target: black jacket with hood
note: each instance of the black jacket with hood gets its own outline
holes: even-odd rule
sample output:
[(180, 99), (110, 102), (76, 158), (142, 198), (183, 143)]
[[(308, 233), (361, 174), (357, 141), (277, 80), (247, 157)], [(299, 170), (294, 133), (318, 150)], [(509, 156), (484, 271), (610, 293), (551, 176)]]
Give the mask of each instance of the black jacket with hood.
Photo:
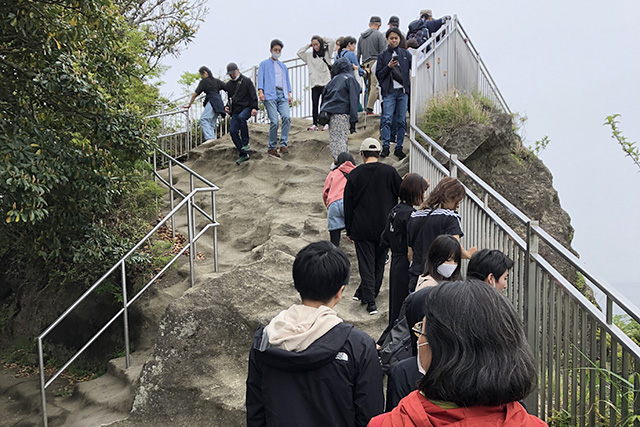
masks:
[(263, 327), (257, 329), (250, 354), (246, 393), (247, 427), (267, 426), (280, 427), (365, 427), (371, 418), (383, 411), (382, 371), (373, 339), (351, 325), (340, 323), (303, 350), (296, 352), (270, 346)]
[(325, 87), (322, 94), (322, 103), (320, 107), (320, 111), (325, 111), (332, 114), (350, 114), (349, 122), (354, 123), (358, 122), (358, 105), (360, 86), (354, 76), (352, 64), (347, 58), (340, 58), (334, 64), (332, 70), (334, 76), (331, 80)]
[(376, 68), (376, 76), (379, 82), (381, 89), (381, 93), (383, 97), (392, 92), (394, 79), (393, 72), (394, 69), (389, 67), (388, 65), (391, 60), (394, 53), (398, 54), (398, 65), (394, 67), (401, 76), (402, 83), (404, 90), (407, 95), (410, 95), (410, 91), (411, 83), (410, 79), (412, 55), (405, 49), (398, 47), (394, 50), (389, 46), (378, 56), (378, 60)]

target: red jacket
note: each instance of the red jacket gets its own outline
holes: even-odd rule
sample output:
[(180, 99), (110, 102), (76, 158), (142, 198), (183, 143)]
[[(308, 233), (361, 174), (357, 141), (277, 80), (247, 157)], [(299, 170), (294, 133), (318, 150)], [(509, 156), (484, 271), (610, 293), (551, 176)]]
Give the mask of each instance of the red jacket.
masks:
[(495, 407), (485, 406), (477, 406), (466, 408), (444, 409), (432, 403), (418, 391), (414, 391), (400, 401), (397, 407), (390, 412), (375, 417), (369, 422), (368, 427), (489, 427), (542, 427), (548, 425), (536, 417), (528, 414), (520, 403), (514, 402)]
[(347, 178), (343, 175), (350, 173), (355, 167), (352, 162), (347, 161), (329, 173), (325, 181), (323, 192), (323, 200), (327, 209), (332, 202), (343, 199), (344, 190), (347, 180)]

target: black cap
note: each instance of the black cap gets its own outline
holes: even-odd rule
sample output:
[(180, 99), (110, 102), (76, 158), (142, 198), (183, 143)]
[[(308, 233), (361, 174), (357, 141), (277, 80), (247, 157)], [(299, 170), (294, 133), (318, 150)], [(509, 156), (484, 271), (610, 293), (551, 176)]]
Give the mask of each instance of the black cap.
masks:
[(231, 62), (227, 65), (227, 74), (231, 74), (235, 71), (238, 70), (238, 66), (235, 63)]
[(389, 18), (388, 24), (392, 25), (399, 26), (399, 17), (398, 17), (394, 15)]
[(382, 22), (380, 17), (378, 16), (371, 16), (370, 21), (368, 22), (373, 23), (380, 23)]

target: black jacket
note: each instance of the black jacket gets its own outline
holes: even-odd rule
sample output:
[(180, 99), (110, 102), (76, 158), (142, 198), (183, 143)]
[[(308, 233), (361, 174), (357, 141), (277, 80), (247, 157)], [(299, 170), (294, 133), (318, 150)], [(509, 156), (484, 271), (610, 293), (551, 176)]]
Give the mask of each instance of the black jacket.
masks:
[(332, 67), (332, 74), (336, 74), (325, 87), (322, 94), (322, 103), (319, 111), (325, 111), (332, 114), (350, 114), (349, 123), (356, 123), (358, 120), (358, 103), (359, 93), (361, 89), (359, 84), (355, 78), (351, 62), (345, 58), (339, 58)]
[(213, 111), (224, 116), (225, 112), (224, 106), (220, 92), (221, 90), (225, 90), (225, 83), (214, 77), (206, 77), (208, 78), (201, 79), (195, 91), (198, 95), (203, 92), (205, 92), (205, 98), (203, 106), (207, 106), (207, 103), (211, 104)]
[(383, 411), (382, 373), (373, 339), (351, 325), (340, 323), (300, 353), (262, 345), (263, 327), (257, 329), (250, 354), (246, 393), (247, 427), (267, 426), (280, 427), (328, 427), (365, 427), (371, 418)]
[[(394, 51), (389, 47), (378, 56), (378, 60), (376, 68), (376, 76), (379, 82), (381, 88), (382, 96), (386, 96), (393, 88), (393, 84), (392, 69), (388, 67), (388, 64), (391, 60)], [(399, 47), (394, 50), (398, 55), (399, 68), (402, 76), (404, 91), (410, 96), (410, 76), (412, 55), (405, 49)]]
[(386, 225), (389, 212), (397, 204), (400, 185), (402, 180), (397, 171), (393, 166), (380, 162), (374, 162), (360, 165), (350, 172), (345, 186), (344, 197), (345, 228), (348, 236), (354, 240), (380, 241), (380, 236)]
[(231, 115), (236, 115), (246, 108), (249, 108), (258, 110), (258, 99), (256, 90), (252, 80), (241, 74), (237, 80), (229, 80), (226, 84), (226, 90), (228, 94), (228, 107), (230, 104)]

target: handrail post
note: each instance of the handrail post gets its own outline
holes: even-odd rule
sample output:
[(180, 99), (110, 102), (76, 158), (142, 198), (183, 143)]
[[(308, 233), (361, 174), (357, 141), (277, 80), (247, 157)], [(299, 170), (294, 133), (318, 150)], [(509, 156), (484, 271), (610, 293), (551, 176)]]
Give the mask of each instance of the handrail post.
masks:
[(121, 264), (122, 291), (123, 303), (123, 310), (124, 308), (123, 317), (124, 330), (125, 348), (125, 368), (129, 369), (130, 365), (130, 347), (129, 336), (128, 313), (127, 283), (126, 278), (126, 265), (124, 259)]
[(194, 261), (193, 252), (194, 252), (193, 241), (192, 220), (193, 222), (192, 213), (193, 208), (192, 203), (192, 198), (189, 198), (187, 202), (187, 224), (189, 251), (190, 277), (190, 287), (194, 286)]
[(44, 367), (43, 353), (42, 338), (38, 336), (37, 342), (38, 346), (39, 362), (40, 377), (41, 393), (42, 413), (43, 419), (43, 423), (44, 427), (48, 427), (48, 423), (46, 407), (46, 395)]
[[(195, 214), (193, 207), (193, 206), (190, 210), (190, 215), (192, 215), (192, 221), (191, 223), (193, 228), (192, 231), (192, 236), (196, 235)], [(190, 191), (188, 192), (192, 193), (195, 187), (194, 184), (194, 177), (191, 173), (190, 176)], [(193, 241), (193, 251), (191, 251), (193, 255), (194, 260), (198, 258), (196, 258), (197, 249), (196, 245), (197, 245), (196, 241)], [(195, 203), (195, 194), (192, 198), (192, 203)]]
[[(213, 226), (213, 239), (214, 261), (214, 272), (218, 272), (218, 256), (217, 233), (217, 226)], [(212, 207), (212, 219), (217, 223), (216, 212), (216, 204), (215, 191), (211, 191)]]
[[(529, 221), (527, 224), (526, 241), (526, 254), (524, 282), (524, 296), (525, 300), (524, 307), (524, 319), (527, 336), (536, 365), (538, 365), (539, 356), (538, 347), (538, 330), (539, 332), (537, 311), (538, 289), (536, 275), (536, 263), (532, 256), (538, 254), (539, 246), (539, 238), (533, 231), (533, 227), (538, 227), (538, 221)], [(531, 414), (538, 415), (538, 393), (535, 391), (525, 398), (525, 403)]]
[(457, 178), (457, 165), (454, 163), (458, 160), (458, 156), (455, 154), (451, 154), (450, 156), (449, 169), (450, 173), (450, 177)]
[[(170, 197), (170, 210), (173, 211), (174, 207), (174, 199), (173, 180), (172, 165), (172, 161), (173, 160), (169, 159), (168, 168), (169, 181)], [(174, 240), (176, 236), (175, 233), (175, 219), (173, 215), (172, 214), (171, 221), (172, 237)]]

